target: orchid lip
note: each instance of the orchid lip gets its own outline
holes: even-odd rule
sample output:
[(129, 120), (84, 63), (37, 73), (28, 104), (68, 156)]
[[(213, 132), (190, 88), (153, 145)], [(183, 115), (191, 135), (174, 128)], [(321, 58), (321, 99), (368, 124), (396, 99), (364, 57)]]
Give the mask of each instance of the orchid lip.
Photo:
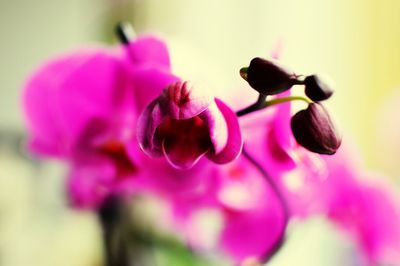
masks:
[(193, 118), (184, 120), (178, 120), (168, 117), (166, 117), (156, 130), (155, 137), (155, 141), (160, 143), (160, 147), (167, 160), (176, 168), (181, 168), (186, 169), (190, 168), (205, 154), (212, 148), (211, 141), (209, 135), (209, 130), (205, 121), (197, 116)]
[(175, 168), (189, 168), (198, 162), (199, 158), (205, 155), (213, 162), (219, 164), (225, 164), (237, 158), (241, 151), (242, 145), (242, 139), (239, 124), (235, 113), (219, 99), (210, 96), (206, 93), (198, 89), (187, 82), (178, 81), (170, 85), (162, 92), (160, 96), (151, 102), (146, 108), (139, 119), (138, 124), (138, 138), (140, 147), (145, 153), (151, 157), (156, 157), (165, 156), (168, 162)]
[(162, 143), (162, 150), (163, 154), (170, 165), (177, 169), (183, 170), (187, 170), (193, 167), (204, 155), (210, 151), (210, 149), (207, 150), (197, 156), (194, 160), (190, 160), (183, 164), (179, 162), (174, 161), (172, 157), (166, 152), (165, 145), (165, 138), (164, 141)]

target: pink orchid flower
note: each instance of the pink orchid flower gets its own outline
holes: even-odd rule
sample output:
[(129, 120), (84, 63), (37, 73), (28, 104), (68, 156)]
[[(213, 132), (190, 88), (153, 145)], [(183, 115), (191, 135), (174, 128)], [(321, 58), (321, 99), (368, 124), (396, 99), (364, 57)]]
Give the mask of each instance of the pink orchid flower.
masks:
[(37, 70), (25, 85), (23, 99), (24, 109), (29, 133), (29, 146), (31, 151), (41, 156), (51, 156), (67, 160), (72, 165), (68, 181), (69, 194), (73, 204), (80, 207), (97, 207), (108, 194), (123, 190), (134, 190), (134, 181), (141, 173), (138, 161), (140, 153), (136, 139), (135, 125), (138, 115), (145, 106), (168, 85), (178, 80), (171, 72), (168, 52), (164, 43), (153, 37), (142, 37), (121, 48), (92, 48), (75, 52), (52, 59)]
[[(355, 150), (345, 146), (338, 150), (338, 154), (331, 156), (322, 156), (311, 153), (296, 144), (286, 121), (290, 120), (290, 106), (284, 104), (276, 108), (275, 119), (268, 121), (268, 129), (255, 134), (253, 122), (242, 127), (246, 144), (253, 153), (255, 158), (264, 158), (265, 167), (272, 175), (284, 193), (292, 216), (304, 219), (312, 215), (324, 215), (339, 227), (349, 234), (365, 258), (364, 265), (376, 265), (380, 263), (391, 265), (400, 264), (400, 204), (399, 199), (394, 197), (395, 194), (389, 186), (383, 182), (369, 181), (365, 178), (372, 175), (365, 171), (358, 154)], [(265, 139), (267, 149), (260, 151), (255, 148), (261, 145), (251, 141), (251, 139)], [(246, 128), (251, 129), (249, 141), (246, 137)], [(269, 137), (263, 138), (265, 133)]]
[[(328, 171), (321, 156), (310, 152), (297, 144), (290, 129), (291, 109), (291, 103), (283, 103), (251, 115), (241, 118), (241, 126), (245, 141), (248, 153), (258, 161), (265, 169), (269, 174), (285, 196), (291, 214), (299, 218), (304, 217), (317, 211), (318, 207), (314, 202), (314, 188), (323, 183)], [(278, 95), (278, 97), (285, 97), (290, 95), (288, 91)]]
[[(389, 186), (383, 182), (374, 182), (364, 178), (372, 175), (364, 171), (357, 152), (345, 146), (339, 150), (337, 155), (329, 156), (322, 156), (313, 154), (296, 144), (286, 121), (290, 121), (290, 104), (284, 104), (276, 108), (275, 119), (269, 120), (267, 130), (263, 129), (257, 133), (252, 123), (258, 119), (252, 120), (249, 124), (242, 126), (246, 145), (255, 158), (264, 158), (265, 168), (270, 172), (285, 195), (292, 217), (306, 218), (312, 215), (326, 215), (328, 219), (347, 232), (357, 245), (366, 259), (364, 265), (375, 265), (380, 263), (397, 266), (400, 262), (400, 203)], [(265, 139), (264, 150), (256, 149), (261, 145), (250, 140)], [(251, 129), (251, 138), (246, 138), (247, 129)]]
[[(290, 119), (289, 105), (282, 105), (277, 108), (276, 119), (272, 120), (267, 131), (267, 148), (260, 155), (255, 147), (259, 147), (260, 143), (248, 149), (254, 152), (255, 158), (264, 158), (264, 167), (276, 178), (276, 182), (284, 193), (292, 216), (305, 219), (311, 215), (325, 215), (328, 219), (346, 232), (358, 247), (365, 260), (364, 265), (376, 265), (380, 263), (391, 265), (396, 265), (400, 263), (400, 205), (389, 185), (383, 182), (369, 181), (365, 177), (372, 175), (364, 171), (357, 152), (345, 146), (339, 150), (337, 155), (329, 156), (322, 156), (310, 153), (295, 143), (286, 122)], [(246, 141), (250, 146), (252, 141)]]
[(384, 177), (379, 176), (379, 182), (375, 174), (365, 172), (361, 163), (356, 151), (352, 150), (349, 146), (344, 146), (335, 156), (326, 158), (329, 174), (324, 185), (319, 187), (318, 199), (325, 205), (323, 207), (328, 218), (341, 229), (354, 241), (364, 258), (363, 265), (400, 265), (400, 201), (395, 195), (392, 187), (386, 182)]
[[(246, 153), (261, 167), (263, 172), (243, 154), (236, 160), (220, 167), (214, 171), (215, 178), (212, 187), (198, 198), (194, 197), (185, 205), (179, 199), (173, 203), (173, 210), (180, 232), (185, 228), (187, 237), (192, 246), (210, 249), (202, 241), (201, 234), (193, 223), (197, 213), (203, 210), (217, 210), (222, 217), (223, 222), (218, 235), (217, 247), (237, 263), (253, 258), (261, 261), (269, 259), (275, 250), (282, 244), (289, 215), (306, 216), (310, 211), (309, 206), (314, 198), (304, 196), (309, 190), (307, 185), (321, 180), (324, 172), (323, 162), (319, 155), (312, 154), (296, 144), (290, 130), (290, 104), (282, 104), (276, 107), (241, 118), (241, 127), (244, 134)], [(285, 185), (284, 178), (289, 175), (294, 176), (302, 182), (303, 186), (294, 190)], [(275, 184), (285, 198), (283, 203), (269, 182), (263, 174), (267, 174)]]
[[(240, 155), (238, 159), (231, 163), (219, 167), (215, 167), (213, 173), (213, 181), (196, 194), (184, 195), (177, 196), (171, 201), (174, 220), (178, 231), (185, 236), (190, 245), (198, 250), (208, 251), (217, 249), (237, 264), (253, 257), (261, 261), (270, 257), (274, 251), (282, 242), (285, 229), (285, 211), (270, 185), (260, 173), (244, 156)], [(209, 213), (216, 213), (221, 219), (222, 224), (217, 227), (213, 242), (203, 237), (207, 229), (198, 225), (198, 215), (204, 212)]]
[(220, 164), (228, 163), (236, 158), (240, 153), (242, 145), (242, 139), (238, 121), (234, 112), (224, 103), (220, 100), (212, 97), (200, 89), (193, 86), (187, 82), (179, 81), (165, 89), (161, 95), (150, 103), (139, 119), (138, 124), (138, 140), (143, 151), (151, 157), (158, 157), (164, 155), (171, 165), (179, 169), (189, 169), (204, 155), (214, 162)]
[(266, 179), (248, 160), (243, 154), (238, 161), (224, 167), (224, 174), (222, 177), (222, 183), (218, 192), (217, 196), (222, 208), (224, 220), (224, 225), (220, 235), (219, 244), (222, 250), (237, 262), (241, 262), (249, 258), (255, 258), (261, 261), (268, 260), (273, 253), (282, 243), (288, 217), (285, 208)]
[[(308, 185), (321, 181), (325, 170), (319, 155), (310, 153), (296, 143), (290, 129), (290, 104), (286, 103), (241, 119), (247, 156), (241, 156), (238, 161), (225, 167), (226, 171), (223, 176), (224, 184), (219, 192), (220, 201), (224, 208), (225, 224), (221, 236), (221, 244), (224, 250), (239, 263), (247, 258), (254, 258), (261, 261), (269, 258), (282, 243), (289, 218), (293, 216), (304, 217), (311, 211)], [(285, 182), (287, 177), (295, 178), (300, 185), (294, 188)], [(279, 97), (288, 96), (288, 91), (279, 95)], [(281, 192), (279, 196), (274, 186)], [(254, 162), (262, 169), (258, 169)]]
[[(168, 52), (164, 43), (152, 37), (142, 37), (121, 49), (97, 48), (84, 50), (53, 59), (35, 72), (25, 86), (24, 101), (26, 120), (30, 134), (29, 148), (39, 156), (52, 156), (68, 161), (71, 167), (68, 182), (69, 195), (73, 204), (80, 207), (97, 207), (112, 193), (144, 191), (156, 194), (171, 202), (173, 212), (180, 224), (187, 224), (194, 213), (203, 208), (216, 209), (224, 219), (217, 245), (237, 263), (252, 258), (261, 260), (269, 257), (282, 241), (289, 216), (305, 218), (312, 214), (326, 214), (329, 219), (349, 233), (365, 254), (368, 265), (380, 263), (397, 264), (400, 260), (400, 218), (398, 202), (388, 193), (384, 185), (361, 182), (359, 177), (364, 175), (348, 157), (353, 157), (342, 151), (324, 161), (320, 155), (312, 154), (296, 144), (290, 129), (290, 104), (283, 104), (269, 111), (265, 110), (242, 119), (240, 129), (236, 115), (225, 103), (171, 74)], [(284, 197), (287, 207), (266, 178), (266, 172)], [(249, 155), (240, 155), (242, 144), (241, 129)], [(208, 160), (225, 166), (217, 167)], [(150, 158), (139, 150), (139, 143), (143, 150)], [(261, 172), (254, 161), (261, 167)]]

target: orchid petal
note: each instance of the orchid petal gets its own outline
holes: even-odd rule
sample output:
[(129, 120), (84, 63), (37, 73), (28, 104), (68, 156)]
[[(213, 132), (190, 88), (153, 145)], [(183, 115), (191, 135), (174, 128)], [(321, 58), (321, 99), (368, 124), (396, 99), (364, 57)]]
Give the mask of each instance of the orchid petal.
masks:
[(32, 134), (32, 141), (39, 150), (36, 151), (46, 153), (46, 148), (40, 151), (40, 147), (54, 147), (53, 152), (62, 155), (68, 154), (71, 148), (90, 120), (94, 118), (108, 117), (113, 109), (120, 104), (124, 97), (120, 95), (125, 93), (130, 85), (128, 72), (116, 57), (104, 49), (94, 49), (82, 51), (51, 60), (34, 74), (25, 86), (24, 97), (24, 102), (28, 125)]
[(284, 230), (284, 221), (280, 206), (270, 206), (270, 204), (276, 205), (275, 203), (265, 202), (265, 208), (256, 209), (248, 212), (230, 213), (226, 219), (226, 226), (222, 232), (221, 241), (222, 248), (237, 261), (242, 261), (249, 257), (256, 257), (261, 259), (269, 254), (278, 240), (279, 242)]
[(68, 177), (68, 191), (72, 205), (79, 208), (95, 208), (99, 206), (112, 190), (112, 185), (116, 170), (111, 161), (105, 158), (100, 156), (86, 155), (75, 162)]
[(215, 150), (215, 154), (208, 154), (208, 158), (214, 162), (219, 164), (223, 164), (231, 161), (238, 157), (241, 151), (243, 144), (239, 123), (236, 114), (225, 104), (220, 100), (216, 98), (215, 101), (216, 105), (223, 116), (227, 129), (227, 138), (226, 143), (222, 149), (216, 149), (215, 147), (219, 147), (215, 144), (226, 136), (222, 134), (218, 136), (219, 132), (224, 132), (221, 125), (219, 124), (223, 123), (218, 121), (214, 124), (215, 126), (214, 131), (216, 136), (210, 135), (213, 142)]
[(140, 65), (147, 64), (159, 67), (157, 68), (163, 67), (168, 70), (170, 67), (170, 60), (167, 46), (162, 40), (154, 36), (142, 36), (129, 43), (128, 48), (129, 57), (128, 60), (132, 61), (136, 65)]
[(228, 126), (222, 113), (217, 106), (216, 102), (212, 102), (205, 111), (199, 114), (199, 117), (207, 124), (210, 138), (213, 148), (213, 150), (209, 152), (212, 154), (219, 153), (226, 147), (228, 139)]
[(143, 178), (141, 178), (141, 183), (143, 187), (158, 195), (165, 197), (177, 199), (177, 208), (182, 209), (192, 206), (188, 201), (190, 199), (195, 198), (199, 201), (206, 201), (214, 195), (208, 191), (217, 187), (215, 183), (219, 172), (215, 165), (209, 163), (209, 161), (200, 159), (192, 168), (184, 170), (171, 167), (171, 165), (164, 157), (154, 158), (150, 158), (146, 155), (143, 155), (140, 159), (140, 166), (145, 169)]
[(188, 119), (198, 115), (205, 110), (212, 103), (213, 99), (205, 90), (198, 89), (193, 87), (193, 85), (186, 81), (179, 81), (169, 86), (166, 90), (164, 90), (159, 99), (160, 105), (167, 114), (173, 118), (181, 120)]
[(135, 98), (137, 109), (139, 113), (152, 101), (160, 95), (164, 89), (168, 87), (171, 84), (179, 80), (180, 79), (171, 73), (166, 69), (159, 68), (152, 66), (144, 66), (135, 69), (132, 74), (133, 76), (133, 82)]
[[(277, 171), (285, 171), (290, 170), (296, 167), (296, 162), (294, 157), (293, 159), (293, 155), (289, 152), (293, 150), (295, 144), (293, 138), (292, 133), (290, 128), (291, 108), (291, 103), (283, 103), (276, 107), (276, 113), (273, 119), (269, 125), (269, 130), (267, 130), (266, 143), (267, 146), (266, 153), (267, 160), (271, 162), (270, 164), (272, 168), (270, 170), (274, 171), (276, 167)], [(289, 91), (279, 94), (280, 97), (285, 97), (290, 95), (290, 91)]]
[(399, 199), (395, 197), (393, 189), (380, 175), (378, 179), (373, 180), (370, 173), (365, 173), (361, 167), (358, 155), (346, 144), (333, 156), (325, 156), (329, 172), (326, 182), (319, 187), (317, 197), (324, 204), (323, 209), (329, 219), (352, 238), (368, 262), (372, 265), (383, 263), (390, 265), (397, 265), (400, 261), (400, 203)]
[[(269, 186), (265, 179), (259, 173), (244, 157), (240, 157), (233, 164), (227, 165), (224, 186), (222, 186), (219, 196), (226, 208), (225, 215), (225, 227), (221, 233), (220, 240), (222, 248), (226, 252), (238, 262), (240, 262), (249, 257), (254, 257), (260, 259), (267, 258), (282, 238), (285, 231), (286, 219), (281, 203)], [(235, 188), (240, 187), (240, 194), (236, 188), (236, 197), (230, 197), (225, 193), (230, 187)], [(239, 194), (243, 195), (238, 198)]]
[(159, 106), (158, 97), (149, 104), (141, 115), (138, 120), (137, 129), (137, 138), (140, 146), (143, 151), (150, 156), (154, 156), (156, 157), (162, 154), (161, 146), (161, 142), (156, 144), (154, 139), (156, 130), (163, 120), (164, 116)]

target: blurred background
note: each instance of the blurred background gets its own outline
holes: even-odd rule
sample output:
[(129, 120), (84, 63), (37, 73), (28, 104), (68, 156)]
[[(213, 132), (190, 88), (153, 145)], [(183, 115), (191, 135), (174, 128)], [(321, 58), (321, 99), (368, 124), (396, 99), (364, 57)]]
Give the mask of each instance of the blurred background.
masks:
[[(46, 58), (91, 43), (117, 43), (112, 31), (117, 21), (126, 20), (132, 22), (137, 33), (154, 32), (164, 37), (170, 47), (173, 66), (177, 73), (189, 79), (203, 79), (216, 87), (239, 89), (245, 86), (237, 71), (255, 56), (267, 56), (278, 45), (282, 50), (282, 61), (300, 74), (325, 73), (335, 81), (335, 96), (327, 103), (343, 131), (344, 138), (349, 138), (358, 146), (369, 168), (387, 175), (395, 184), (399, 185), (398, 162), (400, 155), (400, 121), (397, 113), (400, 109), (400, 16), (400, 0), (279, 0), (242, 0), (202, 0), (85, 0), (54, 1), (48, 0), (0, 0), (0, 183), (0, 265), (14, 266), (37, 265), (101, 265), (101, 243), (96, 218), (91, 214), (66, 209), (62, 186), (64, 169), (55, 162), (39, 163), (24, 152), (21, 142), (24, 138), (24, 126), (20, 103), (21, 89), (28, 74)], [(291, 236), (288, 244), (270, 265), (352, 265), (352, 247), (322, 220), (315, 219), (301, 225)]]

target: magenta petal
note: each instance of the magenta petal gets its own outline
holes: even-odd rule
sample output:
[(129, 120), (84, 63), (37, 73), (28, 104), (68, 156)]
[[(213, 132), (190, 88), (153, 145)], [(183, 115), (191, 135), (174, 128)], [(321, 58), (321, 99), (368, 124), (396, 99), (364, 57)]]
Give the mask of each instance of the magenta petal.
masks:
[(342, 184), (337, 184), (329, 189), (335, 189), (336, 194), (331, 200), (329, 208), (329, 218), (348, 234), (358, 244), (360, 249), (373, 265), (383, 262), (399, 263), (400, 261), (400, 232), (399, 225), (400, 221), (399, 202), (391, 195), (389, 187), (381, 184), (364, 184), (355, 180), (347, 181), (341, 180)]
[[(227, 225), (224, 229), (221, 239), (221, 244), (224, 250), (234, 258), (235, 260), (240, 262), (249, 257), (255, 257), (261, 259), (269, 253), (276, 243), (282, 237), (282, 233), (284, 226), (284, 218), (278, 206), (270, 208), (261, 208), (247, 212), (235, 213), (231, 213), (226, 220)], [(272, 202), (265, 202), (266, 206)]]
[(266, 145), (265, 154), (266, 160), (269, 162), (270, 170), (278, 172), (286, 171), (296, 168), (296, 162), (293, 157), (293, 153), (294, 149), (291, 147), (286, 146), (282, 146), (281, 139), (284, 138), (284, 135), (280, 135), (281, 129), (279, 123), (271, 126), (268, 130), (266, 135), (262, 136), (265, 140), (265, 147)]
[(156, 144), (154, 138), (157, 127), (162, 123), (164, 116), (160, 108), (158, 103), (158, 99), (156, 99), (147, 106), (145, 110), (141, 115), (138, 120), (137, 129), (137, 138), (140, 146), (143, 151), (150, 156), (155, 157), (162, 155), (161, 144), (161, 140)]
[(215, 189), (216, 185), (214, 184), (218, 170), (214, 164), (210, 164), (208, 160), (200, 160), (198, 163), (188, 170), (183, 171), (179, 169), (172, 167), (169, 162), (162, 157), (156, 158), (150, 158), (143, 154), (139, 163), (142, 168), (147, 170), (143, 171), (146, 176), (141, 178), (143, 186), (152, 192), (164, 197), (175, 198), (180, 198), (178, 205), (178, 207), (183, 207), (191, 204), (187, 202), (187, 198), (197, 197), (200, 201), (212, 198), (213, 194), (208, 192), (211, 188)]
[(164, 90), (159, 99), (160, 105), (166, 113), (170, 116), (175, 119), (181, 120), (188, 119), (192, 118), (198, 115), (205, 110), (213, 102), (213, 97), (205, 90), (201, 88), (195, 87), (190, 83), (186, 81), (179, 81), (172, 84)]
[(178, 139), (179, 140), (171, 140), (165, 139), (162, 144), (163, 152), (168, 162), (174, 167), (178, 169), (189, 169), (193, 167), (204, 154), (209, 150), (195, 142), (188, 143), (187, 141)]
[[(45, 65), (34, 74), (25, 87), (24, 96), (25, 111), (28, 125), (33, 138), (34, 147), (52, 147), (60, 154), (67, 154), (89, 121), (95, 118), (110, 117), (117, 106), (121, 105), (121, 100), (125, 98), (122, 94), (128, 91), (130, 77), (128, 72), (117, 58), (104, 49), (85, 50), (54, 59)], [(46, 152), (46, 148), (38, 152)]]
[[(277, 106), (275, 115), (272, 121), (268, 125), (267, 133), (265, 137), (266, 141), (266, 156), (270, 166), (270, 171), (283, 171), (290, 170), (296, 167), (296, 162), (293, 156), (290, 152), (294, 150), (295, 144), (290, 126), (291, 110), (291, 103), (284, 103)], [(290, 96), (290, 91), (287, 91), (278, 95), (282, 97)]]
[(219, 164), (223, 164), (231, 161), (238, 157), (241, 151), (243, 144), (243, 140), (241, 134), (239, 123), (236, 115), (231, 109), (220, 100), (216, 98), (215, 102), (218, 108), (224, 117), (227, 128), (228, 135), (227, 140), (225, 147), (214, 154), (209, 153), (208, 158), (214, 162)]
[(58, 96), (58, 103), (60, 108), (61, 116), (65, 124), (69, 126), (70, 135), (74, 136), (80, 133), (81, 128), (93, 117), (110, 117), (115, 108), (119, 106), (130, 86), (130, 79), (128, 71), (118, 59), (104, 53), (99, 53), (92, 56), (87, 60), (76, 67), (74, 71), (60, 84)]
[(69, 194), (71, 203), (76, 207), (83, 208), (97, 208), (102, 202), (112, 191), (113, 180), (116, 173), (115, 168), (110, 160), (97, 156), (90, 155), (81, 158), (75, 162), (71, 170), (71, 172), (68, 178), (68, 194)]
[(62, 129), (63, 127), (54, 110), (58, 109), (56, 101), (56, 94), (57, 88), (71, 71), (71, 67), (81, 60), (80, 57), (84, 57), (84, 53), (80, 53), (62, 58), (58, 58), (50, 61), (35, 72), (30, 78), (25, 85), (23, 93), (23, 101), (26, 120), (30, 135), (30, 147), (36, 152), (43, 154), (49, 154), (54, 155), (56, 154), (65, 155), (68, 149)]
[(226, 147), (228, 139), (228, 126), (224, 116), (215, 102), (210, 104), (206, 110), (198, 116), (206, 123), (208, 127), (209, 135), (211, 142), (213, 146), (213, 150), (209, 152), (213, 154), (219, 153)]
[(325, 156), (329, 172), (329, 175), (326, 180), (318, 189), (318, 197), (319, 201), (324, 202), (326, 206), (323, 206), (328, 218), (346, 232), (352, 238), (371, 265), (377, 265), (381, 263), (389, 265), (398, 265), (400, 261), (400, 204), (399, 199), (394, 196), (393, 186), (384, 182), (384, 178), (382, 177), (372, 179), (369, 174), (360, 169), (363, 167), (358, 160), (359, 155), (354, 153), (346, 144), (333, 156)]
[(152, 67), (144, 67), (136, 68), (133, 72), (133, 80), (136, 105), (139, 113), (153, 100), (159, 96), (165, 88), (166, 88), (171, 84), (179, 80), (179, 78), (172, 74), (166, 69)]
[(160, 39), (154, 36), (142, 36), (137, 39), (129, 44), (128, 51), (130, 58), (127, 58), (136, 65), (141, 64), (146, 64), (155, 66), (160, 67), (164, 67), (169, 70), (170, 66), (170, 60), (167, 47), (165, 43)]
[(220, 237), (221, 245), (224, 251), (228, 253), (235, 261), (240, 262), (249, 257), (254, 257), (262, 260), (267, 257), (281, 240), (286, 228), (286, 218), (281, 203), (271, 189), (266, 181), (250, 163), (242, 156), (235, 162), (226, 166), (226, 171), (224, 176), (225, 180), (219, 194), (220, 201), (225, 207), (225, 226)]

